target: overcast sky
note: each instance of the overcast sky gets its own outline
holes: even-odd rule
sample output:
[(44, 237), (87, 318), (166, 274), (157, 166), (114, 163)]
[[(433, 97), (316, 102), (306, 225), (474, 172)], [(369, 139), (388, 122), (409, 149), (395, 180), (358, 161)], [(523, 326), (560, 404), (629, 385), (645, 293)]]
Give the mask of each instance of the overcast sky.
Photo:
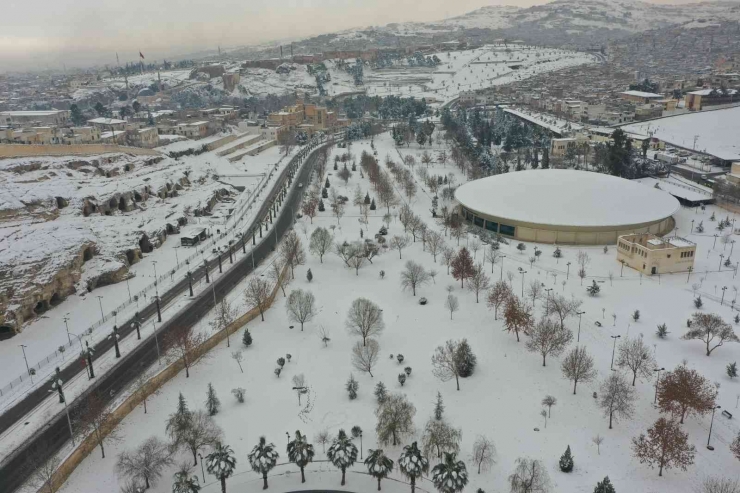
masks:
[(36, 0), (4, 0), (0, 20), (0, 73), (13, 70), (54, 68), (88, 66), (94, 64), (114, 64), (116, 51), (123, 62), (136, 60), (140, 49), (149, 60), (223, 47), (233, 47), (281, 39), (302, 37), (356, 27), (407, 21), (431, 21), (462, 14), (484, 5), (509, 4), (523, 7), (546, 2), (541, 0), (380, 0)]

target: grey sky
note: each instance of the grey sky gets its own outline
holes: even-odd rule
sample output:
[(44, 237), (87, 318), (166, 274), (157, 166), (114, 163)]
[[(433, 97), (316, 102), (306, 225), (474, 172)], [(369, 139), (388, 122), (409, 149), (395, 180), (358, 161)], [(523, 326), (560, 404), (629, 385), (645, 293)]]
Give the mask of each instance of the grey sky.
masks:
[(27, 69), (60, 68), (63, 62), (69, 67), (96, 64), (115, 63), (115, 52), (119, 53), (122, 62), (136, 60), (140, 49), (150, 60), (160, 60), (164, 57), (225, 46), (238, 46), (280, 39), (301, 37), (361, 26), (380, 25), (392, 22), (437, 20), (471, 11), (483, 5), (510, 4), (524, 7), (545, 2), (540, 0), (370, 0), (37, 0), (5, 0), (0, 19), (0, 72)]

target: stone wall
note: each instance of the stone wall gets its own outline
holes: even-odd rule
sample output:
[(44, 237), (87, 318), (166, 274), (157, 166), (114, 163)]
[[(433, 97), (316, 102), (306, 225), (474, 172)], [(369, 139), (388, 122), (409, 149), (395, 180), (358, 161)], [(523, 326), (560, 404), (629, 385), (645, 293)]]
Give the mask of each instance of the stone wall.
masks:
[(111, 153), (123, 153), (137, 155), (150, 155), (157, 156), (161, 155), (158, 151), (134, 147), (104, 144), (51, 145), (32, 145), (2, 144), (0, 147), (0, 159), (24, 157), (45, 156), (64, 156), (77, 155), (81, 156)]

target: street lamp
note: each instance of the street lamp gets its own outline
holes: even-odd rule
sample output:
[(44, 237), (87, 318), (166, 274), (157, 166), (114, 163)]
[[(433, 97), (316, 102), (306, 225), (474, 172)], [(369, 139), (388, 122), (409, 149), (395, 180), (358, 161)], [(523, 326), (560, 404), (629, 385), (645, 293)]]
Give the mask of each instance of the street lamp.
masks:
[(205, 475), (204, 471), (203, 458), (202, 454), (198, 453), (198, 457), (200, 458), (201, 467), (202, 471), (203, 483), (205, 486)]
[(63, 382), (60, 377), (60, 371), (59, 367), (56, 367), (56, 374), (52, 384), (52, 389), (47, 392), (57, 391), (59, 395), (60, 403), (63, 403), (65, 407), (65, 411), (68, 423), (71, 438), (73, 445), (76, 445), (69, 412), (63, 390)]
[(657, 396), (659, 385), (660, 372), (666, 370), (664, 369), (666, 368), (663, 367), (654, 369), (653, 368), (653, 372), (657, 372), (656, 387), (655, 395), (654, 404), (657, 403)]
[(576, 313), (579, 317), (579, 322), (578, 331), (577, 342), (581, 341), (580, 340), (581, 321), (581, 318), (585, 311), (579, 311)]
[(724, 257), (724, 256), (725, 255), (721, 254), (719, 255), (720, 259), (718, 270), (718, 272), (721, 271), (722, 261)]
[(69, 321), (68, 312), (63, 318), (63, 320), (65, 324), (66, 330), (68, 337), (68, 341), (71, 346), (71, 339), (68, 326), (68, 319)]
[(187, 273), (189, 285), (189, 291), (190, 297), (193, 297), (192, 277), (192, 275), (191, 270), (190, 272), (189, 269)]
[(622, 335), (617, 335), (615, 336), (609, 336), (614, 340), (613, 347), (613, 352), (612, 356), (611, 365), (610, 369), (613, 369), (614, 355), (615, 357), (616, 340), (622, 337), (620, 336)]
[(714, 450), (714, 447), (710, 445), (713, 423), (714, 416), (716, 409), (720, 409), (722, 407), (718, 405), (712, 408), (712, 417), (711, 419), (709, 432), (707, 444), (707, 449), (711, 451), (712, 450)]
[(550, 312), (549, 311), (549, 302), (550, 292), (554, 289), (552, 288), (547, 288), (545, 289), (546, 293), (546, 313)]
[(571, 264), (571, 262), (567, 262), (567, 271), (566, 280), (570, 279), (569, 278), (569, 268)]
[(19, 345), (22, 349), (23, 355), (26, 367), (27, 367), (27, 372), (31, 378), (31, 383), (33, 383), (32, 374), (30, 370), (25, 352), (26, 345), (21, 344)]
[(718, 234), (714, 234), (713, 236), (714, 236), (713, 248), (711, 249), (714, 249), (716, 245), (716, 241), (718, 236)]
[(723, 301), (726, 289), (727, 289), (727, 286), (724, 286), (720, 289), (722, 290), (721, 305), (721, 306), (723, 305)]
[(103, 319), (105, 318), (102, 307), (102, 300), (103, 296), (97, 296), (97, 297), (99, 301), (100, 310), (101, 314), (101, 319)]
[(501, 266), (500, 279), (502, 282), (503, 276), (503, 264), (504, 260), (506, 257), (506, 255), (502, 255), (500, 256), (501, 260)]
[(528, 272), (520, 268), (520, 271), (522, 275), (522, 281), (521, 296), (524, 297), (524, 275)]

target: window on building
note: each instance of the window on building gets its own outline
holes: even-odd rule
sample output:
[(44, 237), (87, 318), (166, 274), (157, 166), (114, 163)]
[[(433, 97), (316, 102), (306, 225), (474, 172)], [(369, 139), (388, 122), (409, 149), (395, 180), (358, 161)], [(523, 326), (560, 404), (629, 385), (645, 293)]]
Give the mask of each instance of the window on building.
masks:
[(474, 220), (473, 221), (475, 225), (476, 226), (483, 227), (484, 225), (484, 220), (481, 218), (477, 216), (474, 216)]
[(485, 227), (486, 229), (494, 232), (498, 232), (498, 223), (489, 221), (486, 221), (485, 223)]
[(503, 224), (500, 224), (500, 227), (499, 232), (504, 235), (511, 236), (515, 236), (516, 227)]

